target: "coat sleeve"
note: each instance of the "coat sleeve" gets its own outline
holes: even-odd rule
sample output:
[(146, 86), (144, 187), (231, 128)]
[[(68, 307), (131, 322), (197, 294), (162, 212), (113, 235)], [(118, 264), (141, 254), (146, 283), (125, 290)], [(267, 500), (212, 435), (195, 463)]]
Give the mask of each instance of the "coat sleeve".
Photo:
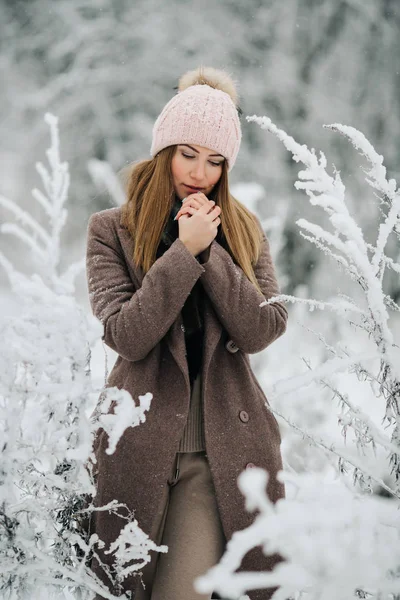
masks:
[(99, 213), (91, 215), (88, 225), (86, 264), (86, 270), (90, 304), (94, 314), (104, 325), (103, 341), (122, 357), (130, 361), (138, 361), (144, 358), (165, 335), (181, 311), (187, 297), (204, 269), (178, 237), (164, 254), (156, 260), (144, 277), (140, 288), (136, 289), (128, 270), (117, 236), (109, 220)]
[(241, 269), (232, 259), (229, 253), (215, 240), (211, 243), (208, 261), (201, 263), (205, 270), (201, 277), (202, 284), (213, 305), (218, 317), (234, 343), (245, 353), (257, 353), (264, 349), (285, 332), (286, 328), (288, 313), (284, 303), (276, 302), (259, 306), (263, 302), (280, 293), (271, 256), (269, 243), (264, 231), (260, 255), (254, 270), (256, 278), (263, 293), (262, 295)]

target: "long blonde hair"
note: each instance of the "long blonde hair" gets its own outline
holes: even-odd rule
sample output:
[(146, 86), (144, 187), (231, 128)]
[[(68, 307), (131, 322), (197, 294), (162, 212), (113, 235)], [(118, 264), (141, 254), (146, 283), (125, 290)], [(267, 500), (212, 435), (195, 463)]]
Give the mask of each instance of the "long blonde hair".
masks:
[[(154, 158), (133, 163), (125, 173), (125, 179), (127, 200), (122, 207), (122, 224), (128, 229), (134, 240), (133, 261), (146, 273), (155, 261), (158, 246), (174, 202), (175, 196), (171, 171), (171, 161), (178, 146), (174, 145), (161, 150)], [(224, 160), (221, 176), (212, 193), (212, 198), (221, 208), (221, 223), (222, 233), (226, 240), (228, 251), (235, 263), (240, 266), (247, 277), (255, 286), (262, 293), (254, 273), (253, 267), (259, 258), (262, 240), (262, 232), (258, 223), (253, 214), (229, 192), (227, 164)]]

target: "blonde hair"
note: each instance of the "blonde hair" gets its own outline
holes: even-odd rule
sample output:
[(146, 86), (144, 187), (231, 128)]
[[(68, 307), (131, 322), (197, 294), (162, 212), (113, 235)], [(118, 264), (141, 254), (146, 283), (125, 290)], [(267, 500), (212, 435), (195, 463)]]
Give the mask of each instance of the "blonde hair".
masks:
[[(173, 145), (161, 150), (154, 158), (131, 164), (124, 173), (127, 199), (122, 208), (122, 224), (128, 229), (134, 240), (133, 261), (146, 273), (156, 260), (157, 249), (175, 199), (171, 168), (171, 163), (177, 147)], [(212, 193), (212, 199), (221, 207), (220, 226), (227, 245), (227, 250), (236, 264), (240, 266), (246, 276), (262, 294), (253, 269), (260, 255), (263, 233), (256, 218), (244, 205), (229, 193), (227, 164), (224, 160), (221, 176)]]

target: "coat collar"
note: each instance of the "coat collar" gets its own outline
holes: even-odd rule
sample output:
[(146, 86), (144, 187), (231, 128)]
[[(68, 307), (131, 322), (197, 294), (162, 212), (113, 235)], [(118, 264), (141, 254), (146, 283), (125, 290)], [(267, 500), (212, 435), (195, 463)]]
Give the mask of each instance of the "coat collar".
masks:
[[(204, 333), (203, 366), (202, 371), (203, 381), (205, 381), (210, 361), (222, 333), (222, 327), (213, 308), (207, 294), (205, 292), (204, 305)], [(190, 390), (189, 375), (186, 354), (186, 348), (184, 334), (182, 329), (183, 325), (182, 313), (180, 313), (166, 335), (166, 341), (170, 351), (186, 379)], [(120, 243), (132, 278), (137, 289), (142, 286), (144, 275), (142, 268), (134, 264), (132, 260), (134, 245), (134, 241), (128, 230), (121, 224), (121, 210), (119, 209), (117, 230)], [(215, 239), (211, 244), (216, 244)]]

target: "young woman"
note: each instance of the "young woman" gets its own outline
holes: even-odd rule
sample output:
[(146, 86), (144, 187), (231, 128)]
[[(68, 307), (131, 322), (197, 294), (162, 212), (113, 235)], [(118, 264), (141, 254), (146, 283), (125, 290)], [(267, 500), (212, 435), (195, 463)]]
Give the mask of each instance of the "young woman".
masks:
[[(112, 455), (106, 454), (107, 437), (103, 429), (97, 431), (94, 447), (96, 459), (96, 506), (104, 505), (114, 499), (127, 505), (146, 534), (157, 543), (168, 545), (168, 553), (157, 553), (141, 572), (119, 583), (111, 580), (114, 556), (106, 553), (127, 521), (105, 511), (94, 512), (90, 526), (106, 544), (98, 553), (108, 572), (93, 558), (92, 569), (115, 595), (130, 591), (136, 600), (194, 600), (211, 596), (197, 594), (192, 581), (218, 562), (232, 533), (251, 524), (255, 516), (245, 511), (243, 498), (237, 487), (237, 476), (245, 469), (256, 465), (269, 471), (268, 494), (273, 502), (284, 496), (284, 486), (275, 477), (282, 467), (279, 428), (274, 416), (265, 406), (266, 398), (250, 366), (248, 354), (263, 350), (286, 331), (287, 311), (282, 303), (261, 304), (279, 293), (268, 242), (257, 217), (229, 193), (228, 172), (233, 168), (242, 138), (234, 83), (225, 72), (210, 68), (200, 68), (181, 76), (178, 91), (162, 110), (154, 125), (150, 159), (134, 164), (129, 175), (126, 203), (120, 208), (106, 209), (91, 216), (88, 228), (87, 255), (87, 277), (92, 310), (104, 325), (103, 341), (119, 354), (106, 385), (128, 390), (134, 399), (150, 391), (154, 396), (145, 423), (126, 430)], [(277, 555), (266, 557), (257, 549), (248, 554), (241, 570), (269, 570), (281, 558)], [(272, 590), (250, 592), (251, 599), (269, 599)]]

